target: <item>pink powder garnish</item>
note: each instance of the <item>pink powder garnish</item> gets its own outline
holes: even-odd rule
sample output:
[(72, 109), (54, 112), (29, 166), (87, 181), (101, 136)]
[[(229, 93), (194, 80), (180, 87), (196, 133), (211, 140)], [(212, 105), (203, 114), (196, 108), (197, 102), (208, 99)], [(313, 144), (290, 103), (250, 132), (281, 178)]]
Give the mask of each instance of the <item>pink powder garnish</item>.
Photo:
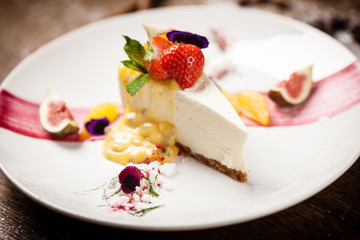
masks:
[(214, 28), (213, 27), (212, 32), (216, 39), (219, 46), (222, 50), (226, 50), (228, 48), (229, 44), (227, 37), (226, 39), (226, 35), (223, 30), (224, 29)]
[(220, 80), (229, 73), (229, 69), (222, 69), (213, 75), (210, 76), (209, 75), (210, 79), (215, 80), (213, 79)]

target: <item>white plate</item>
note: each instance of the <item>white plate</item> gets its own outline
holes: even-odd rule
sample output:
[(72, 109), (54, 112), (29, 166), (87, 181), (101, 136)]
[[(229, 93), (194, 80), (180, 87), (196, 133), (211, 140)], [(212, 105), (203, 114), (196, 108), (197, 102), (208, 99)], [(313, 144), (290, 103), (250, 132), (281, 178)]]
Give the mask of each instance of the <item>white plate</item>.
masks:
[[(288, 127), (251, 127), (245, 149), (245, 157), (251, 170), (248, 183), (239, 183), (191, 159), (177, 159), (177, 174), (170, 180), (175, 189), (164, 197), (165, 207), (157, 209), (140, 218), (124, 214), (115, 214), (102, 207), (101, 192), (78, 194), (102, 184), (117, 174), (121, 166), (107, 160), (101, 155), (101, 142), (68, 143), (33, 139), (0, 128), (0, 153), (1, 169), (11, 181), (30, 197), (46, 207), (75, 218), (103, 225), (135, 229), (170, 230), (200, 229), (244, 222), (282, 210), (309, 198), (333, 182), (351, 166), (360, 154), (360, 104), (328, 120), (305, 125)], [(280, 79), (299, 67), (314, 63), (314, 78), (319, 79), (341, 69), (356, 60), (350, 52), (330, 37), (306, 25), (290, 19), (267, 13), (224, 4), (219, 5), (173, 7), (133, 13), (100, 21), (71, 32), (40, 48), (15, 68), (1, 86), (26, 100), (40, 102), (48, 88), (54, 90), (72, 107), (91, 107), (105, 101), (119, 101), (117, 82), (117, 65), (126, 57), (122, 49), (124, 42), (122, 35), (127, 35), (144, 42), (147, 36), (141, 26), (144, 23), (161, 24), (210, 36), (210, 27), (225, 26), (240, 42), (240, 47), (237, 51), (238, 64), (261, 71), (275, 79)], [(264, 88), (264, 81), (252, 83), (253, 87)]]

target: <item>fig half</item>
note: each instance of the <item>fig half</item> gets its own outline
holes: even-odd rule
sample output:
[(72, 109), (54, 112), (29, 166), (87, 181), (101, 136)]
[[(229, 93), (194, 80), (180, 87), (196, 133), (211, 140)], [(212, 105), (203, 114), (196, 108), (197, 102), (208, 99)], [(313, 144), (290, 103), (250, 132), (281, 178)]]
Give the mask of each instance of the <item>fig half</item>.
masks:
[(311, 92), (313, 83), (312, 78), (312, 66), (308, 66), (291, 74), (289, 79), (280, 82), (273, 88), (269, 91), (268, 96), (275, 102), (281, 106), (286, 106), (297, 105), (305, 101), (309, 96)]
[(78, 132), (79, 128), (73, 116), (63, 100), (59, 98), (56, 94), (49, 90), (47, 94), (41, 103), (39, 108), (39, 112), (40, 122), (43, 128), (48, 132), (56, 137), (62, 137), (73, 133)]

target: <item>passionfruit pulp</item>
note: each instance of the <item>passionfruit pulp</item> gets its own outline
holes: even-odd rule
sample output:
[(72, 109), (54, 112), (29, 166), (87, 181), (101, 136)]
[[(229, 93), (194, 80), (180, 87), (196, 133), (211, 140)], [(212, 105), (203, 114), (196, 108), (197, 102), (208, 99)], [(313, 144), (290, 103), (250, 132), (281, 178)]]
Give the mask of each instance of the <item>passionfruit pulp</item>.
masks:
[(305, 101), (309, 96), (311, 92), (313, 83), (312, 78), (312, 66), (308, 66), (291, 74), (289, 79), (280, 82), (273, 88), (269, 91), (268, 96), (275, 102), (281, 106), (286, 106), (297, 105)]
[(56, 137), (61, 137), (75, 133), (79, 131), (79, 128), (73, 116), (63, 100), (59, 98), (56, 94), (49, 90), (45, 97), (41, 103), (39, 108), (39, 112), (40, 122), (43, 128), (52, 135)]

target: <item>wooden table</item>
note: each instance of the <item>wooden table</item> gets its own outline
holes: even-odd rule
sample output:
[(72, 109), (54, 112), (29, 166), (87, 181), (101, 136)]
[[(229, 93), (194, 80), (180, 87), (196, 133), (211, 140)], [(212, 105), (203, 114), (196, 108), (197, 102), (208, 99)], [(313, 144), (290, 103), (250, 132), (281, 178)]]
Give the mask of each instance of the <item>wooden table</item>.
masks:
[[(345, 174), (324, 190), (307, 200), (286, 210), (263, 218), (240, 224), (221, 228), (197, 231), (173, 232), (144, 232), (110, 228), (79, 221), (54, 212), (36, 203), (27, 197), (21, 192), (0, 172), (0, 239), (120, 239), (131, 237), (149, 239), (283, 239), (360, 239), (360, 163), (358, 160)], [(92, 0), (62, 1), (30, 0), (18, 1), (2, 0), (0, 6), (0, 83), (9, 72), (24, 58), (40, 46), (66, 32), (83, 25), (106, 17), (148, 7), (147, 1), (102, 1)], [(319, 19), (324, 14), (323, 19), (328, 19), (329, 13), (347, 17), (350, 22), (351, 27), (359, 23), (359, 1), (292, 1), (271, 0), (267, 1), (240, 1), (242, 6), (259, 8), (275, 12), (299, 19), (309, 23)], [(337, 37), (360, 58), (360, 45), (339, 34)], [(162, 6), (192, 3), (192, 1), (174, 1), (152, 1), (151, 5)], [(307, 12), (304, 15), (304, 6)], [(353, 16), (354, 11), (357, 15)], [(204, 1), (195, 1), (199, 3)]]

